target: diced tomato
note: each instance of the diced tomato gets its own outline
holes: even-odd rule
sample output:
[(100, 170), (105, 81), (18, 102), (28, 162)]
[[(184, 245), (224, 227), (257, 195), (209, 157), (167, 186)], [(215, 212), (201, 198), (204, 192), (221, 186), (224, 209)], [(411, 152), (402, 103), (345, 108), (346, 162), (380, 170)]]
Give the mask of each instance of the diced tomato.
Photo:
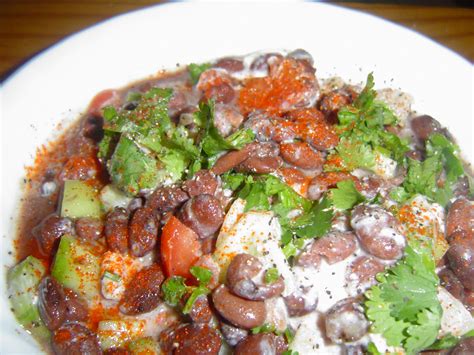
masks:
[(88, 110), (89, 114), (101, 114), (101, 110), (106, 106), (117, 106), (120, 100), (119, 91), (110, 89), (102, 91), (95, 96), (89, 105)]
[(180, 276), (190, 279), (192, 276), (189, 271), (189, 270), (202, 254), (201, 247), (198, 236), (193, 230), (189, 228), (173, 216), (168, 221), (162, 230), (161, 241), (161, 253), (164, 269), (167, 276)]

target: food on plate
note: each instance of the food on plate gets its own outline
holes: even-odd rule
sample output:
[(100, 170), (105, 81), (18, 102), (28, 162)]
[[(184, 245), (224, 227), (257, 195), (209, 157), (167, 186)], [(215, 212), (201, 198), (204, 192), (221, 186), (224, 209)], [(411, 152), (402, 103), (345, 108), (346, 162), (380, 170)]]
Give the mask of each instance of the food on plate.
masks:
[(317, 79), (314, 60), (304, 49), (290, 52), (258, 53), (242, 57), (228, 57), (163, 74), (120, 89), (103, 91), (93, 99), (84, 115), (48, 148), (40, 151), (34, 165), (28, 169), (28, 182), (19, 218), (19, 230), (16, 242), (18, 263), (8, 271), (8, 290), (12, 311), (21, 325), (48, 351), (58, 354), (210, 354), (417, 353), (423, 350), (454, 349), (452, 353), (473, 352), (474, 266), (474, 211), (472, 174), (450, 134), (435, 118), (411, 111), (411, 96), (394, 89), (375, 90), (372, 73), (362, 85), (348, 84), (339, 78)]

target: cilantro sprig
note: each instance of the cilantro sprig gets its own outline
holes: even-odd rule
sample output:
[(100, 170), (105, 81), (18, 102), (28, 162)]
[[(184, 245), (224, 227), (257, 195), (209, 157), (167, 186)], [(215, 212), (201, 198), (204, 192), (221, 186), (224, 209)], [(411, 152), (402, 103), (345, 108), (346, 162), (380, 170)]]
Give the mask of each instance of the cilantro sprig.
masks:
[(366, 85), (358, 97), (353, 104), (342, 108), (338, 113), (339, 124), (338, 128), (341, 133), (341, 137), (338, 145), (331, 153), (328, 160), (330, 162), (338, 161), (338, 164), (330, 163), (325, 165), (325, 171), (350, 171), (360, 168), (371, 170), (375, 168), (378, 155), (382, 154), (401, 163), (403, 162), (405, 153), (409, 150), (408, 143), (400, 138), (395, 134), (385, 130), (385, 126), (393, 126), (397, 124), (397, 118), (384, 102), (376, 99), (376, 92), (374, 89), (374, 80), (371, 72), (367, 78)]
[(182, 310), (183, 314), (188, 314), (191, 310), (194, 303), (200, 296), (209, 294), (210, 292), (209, 288), (207, 287), (212, 277), (211, 271), (205, 268), (196, 266), (190, 268), (190, 272), (198, 281), (198, 286), (187, 286), (184, 278), (180, 276), (173, 276), (164, 281), (162, 288), (163, 296), (166, 303), (171, 306), (177, 306), (182, 298), (187, 294), (190, 294)]
[[(417, 194), (421, 194), (442, 205), (445, 206), (453, 195), (453, 186), (461, 176), (465, 175), (464, 168), (459, 155), (459, 151), (458, 147), (443, 135), (436, 133), (430, 136), (426, 143), (426, 158), (422, 161), (412, 159), (408, 159), (407, 166), (407, 175), (402, 186), (391, 191), (391, 198), (399, 202), (403, 202)], [(443, 185), (439, 185), (438, 182), (443, 171), (445, 172)]]
[(441, 321), (442, 309), (437, 297), (437, 288), (440, 283), (435, 271), (435, 263), (429, 250), (417, 244), (409, 244), (405, 250), (405, 256), (396, 265), (377, 276), (379, 283), (366, 292), (367, 301), (365, 302), (367, 318), (372, 321), (371, 332), (380, 333), (385, 337), (389, 346), (403, 346), (408, 354), (413, 354), (433, 344), (436, 339), (440, 326)]

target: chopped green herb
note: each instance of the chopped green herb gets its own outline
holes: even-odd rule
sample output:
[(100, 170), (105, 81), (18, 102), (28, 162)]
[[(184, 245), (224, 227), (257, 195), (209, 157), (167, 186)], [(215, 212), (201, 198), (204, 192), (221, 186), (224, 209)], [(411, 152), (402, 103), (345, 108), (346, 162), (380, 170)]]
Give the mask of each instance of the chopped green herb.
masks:
[(103, 276), (115, 282), (119, 282), (121, 279), (122, 278), (118, 275), (108, 271), (105, 271)]
[(379, 283), (366, 292), (366, 313), (368, 318), (372, 323), (371, 332), (380, 333), (385, 337), (389, 346), (403, 346), (408, 354), (413, 354), (431, 345), (435, 341), (440, 327), (442, 310), (436, 294), (439, 281), (435, 271), (435, 263), (429, 250), (418, 245), (408, 245), (405, 250), (405, 256), (395, 266), (376, 276)]
[(294, 220), (290, 225), (291, 228), (297, 236), (304, 238), (311, 238), (322, 237), (329, 231), (334, 213), (330, 199), (326, 197), (321, 200), (320, 202), (314, 203), (308, 213), (302, 215)]
[(360, 203), (365, 201), (364, 196), (360, 194), (356, 188), (353, 180), (349, 179), (337, 183), (337, 188), (330, 190), (329, 197), (336, 208), (343, 210), (347, 210), (352, 209), (356, 205)]
[(274, 267), (267, 270), (266, 270), (264, 278), (265, 283), (270, 284), (275, 282), (279, 279), (280, 275), (278, 269)]
[(187, 68), (192, 82), (194, 84), (196, 84), (199, 80), (200, 75), (211, 67), (211, 63), (206, 63), (200, 64), (190, 63)]
[(198, 280), (200, 286), (207, 286), (210, 281), (212, 277), (212, 273), (209, 269), (202, 267), (197, 266), (193, 266), (190, 270), (191, 274)]
[(272, 333), (276, 331), (275, 326), (272, 324), (266, 323), (262, 325), (251, 329), (252, 334), (268, 333)]
[(178, 276), (174, 276), (169, 278), (163, 283), (161, 287), (164, 297), (166, 303), (172, 306), (176, 306), (184, 295), (185, 295), (187, 288), (184, 282), (186, 280), (182, 277)]
[(188, 314), (191, 310), (194, 303), (200, 296), (205, 295), (209, 295), (210, 291), (207, 287), (201, 286), (197, 286), (199, 287), (194, 288), (183, 309), (183, 314)]
[(382, 355), (373, 342), (370, 342), (367, 346), (367, 350), (368, 354), (373, 355)]

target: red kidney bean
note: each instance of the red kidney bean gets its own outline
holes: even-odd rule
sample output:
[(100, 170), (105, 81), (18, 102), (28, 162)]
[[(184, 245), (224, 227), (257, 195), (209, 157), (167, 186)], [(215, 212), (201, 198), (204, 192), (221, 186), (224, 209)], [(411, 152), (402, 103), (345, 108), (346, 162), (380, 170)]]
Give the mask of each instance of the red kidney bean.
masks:
[(276, 354), (276, 336), (271, 333), (261, 333), (259, 334), (249, 335), (236, 346), (234, 353), (236, 355), (269, 355)]
[(469, 290), (474, 291), (474, 238), (468, 237), (464, 232), (455, 232), (451, 237), (449, 244), (450, 244), (449, 248), (446, 254), (450, 267), (453, 272), (465, 287)]
[(473, 354), (474, 352), (474, 337), (469, 337), (460, 341), (450, 354), (451, 355), (466, 355)]
[(253, 70), (264, 71), (268, 71), (269, 67), (269, 62), (275, 61), (276, 60), (280, 60), (280, 62), (283, 58), (282, 54), (276, 53), (267, 53), (259, 56), (254, 59), (250, 66), (250, 69)]
[(218, 286), (219, 280), (220, 268), (219, 266), (214, 260), (210, 254), (208, 254), (200, 257), (196, 263), (193, 265), (205, 268), (211, 271), (212, 274), (211, 279), (208, 284), (207, 287), (212, 290)]
[(267, 284), (258, 283), (257, 281), (252, 280), (252, 278), (256, 277), (262, 269), (262, 265), (257, 258), (248, 254), (237, 254), (232, 260), (227, 270), (227, 282), (230, 290), (236, 295), (249, 300), (259, 301), (280, 295), (284, 290), (285, 286), (283, 278), (281, 277), (274, 282)]
[(321, 256), (325, 258), (328, 264), (333, 264), (345, 259), (353, 253), (357, 247), (356, 238), (353, 232), (343, 232), (335, 231), (329, 233), (323, 238), (315, 240), (307, 246), (305, 250), (300, 255), (298, 259), (298, 265), (307, 266), (313, 266), (318, 267), (319, 263), (318, 256)]
[(123, 254), (127, 253), (128, 249), (128, 241), (129, 233), (128, 229), (129, 215), (125, 209), (121, 208), (116, 208), (107, 215), (105, 223), (105, 235), (108, 247), (111, 251), (118, 252)]
[(379, 258), (388, 260), (397, 259), (402, 256), (406, 242), (404, 236), (399, 232), (400, 228), (398, 222), (392, 214), (377, 205), (357, 205), (352, 212), (351, 225), (355, 232), (363, 248), (373, 255)]
[(153, 250), (157, 243), (158, 227), (159, 221), (151, 208), (138, 208), (134, 213), (129, 224), (129, 245), (132, 256), (141, 257)]
[(189, 313), (189, 316), (194, 323), (209, 323), (212, 317), (212, 312), (206, 295), (201, 295), (195, 300)]
[(296, 142), (292, 143), (286, 143), (280, 144), (280, 154), (285, 161), (290, 164), (303, 169), (321, 169), (324, 162), (324, 156), (321, 152), (313, 150), (308, 143), (302, 142)]
[(93, 156), (72, 155), (67, 161), (58, 177), (60, 181), (71, 180), (78, 180), (85, 181), (92, 180), (96, 179), (101, 169), (99, 161)]
[(42, 280), (39, 286), (38, 308), (41, 318), (49, 330), (53, 330), (59, 328), (65, 320), (66, 316), (66, 303), (62, 286), (52, 278), (48, 276)]
[(250, 113), (247, 119), (244, 124), (244, 128), (252, 130), (258, 142), (266, 142), (272, 140), (275, 132), (275, 128), (274, 120), (265, 113), (259, 111), (255, 111)]
[(127, 315), (136, 315), (149, 312), (157, 307), (161, 303), (160, 294), (160, 289), (161, 285), (164, 280), (164, 275), (159, 265), (155, 263), (139, 271), (130, 282), (127, 286), (120, 303), (120, 311)]
[(100, 219), (94, 218), (84, 217), (76, 220), (75, 227), (76, 233), (80, 239), (87, 241), (94, 241), (98, 239), (103, 235), (104, 229), (104, 223)]
[(33, 232), (39, 245), (40, 249), (45, 256), (50, 256), (54, 250), (61, 236), (68, 233), (71, 233), (73, 229), (71, 220), (66, 218), (62, 218), (55, 214), (51, 214), (44, 219), (38, 226), (34, 228)]
[(282, 164), (282, 159), (278, 156), (279, 152), (278, 146), (273, 143), (268, 142), (256, 144), (254, 149), (251, 151), (250, 156), (236, 167), (236, 170), (242, 172), (248, 172), (260, 174), (264, 174), (273, 172), (277, 170)]
[(181, 355), (201, 355), (206, 354), (213, 355), (217, 355), (221, 346), (221, 339), (217, 331), (208, 325), (200, 324), (181, 324), (176, 327), (163, 332), (160, 335), (161, 350), (166, 354)]
[(354, 101), (358, 94), (351, 88), (346, 86), (344, 87), (324, 94), (320, 97), (318, 105), (319, 110), (323, 112), (325, 116), (327, 121), (332, 124), (338, 123), (339, 121), (337, 116), (338, 112), (341, 108), (350, 104)]
[(464, 287), (454, 273), (448, 268), (445, 268), (439, 272), (438, 275), (440, 279), (440, 284), (449, 292), (456, 298), (462, 302), (464, 302), (465, 294)]
[(446, 235), (448, 236), (448, 240), (455, 232), (462, 232), (466, 233), (469, 238), (474, 239), (474, 203), (464, 198), (459, 198), (453, 203), (449, 209), (447, 216), (446, 223)]
[(214, 173), (209, 170), (200, 170), (191, 179), (184, 182), (182, 187), (184, 191), (186, 191), (190, 197), (194, 197), (199, 195), (204, 194), (214, 195), (219, 186), (219, 183)]
[(231, 151), (218, 158), (211, 170), (215, 175), (220, 175), (232, 169), (240, 164), (249, 158), (252, 150), (256, 148), (254, 144), (249, 144), (242, 149), (237, 151)]
[(143, 207), (144, 203), (142, 199), (143, 198), (138, 197), (137, 198), (133, 198), (129, 203), (126, 209), (130, 214), (142, 207)]
[(261, 301), (252, 301), (241, 298), (232, 294), (226, 286), (222, 285), (215, 289), (212, 295), (213, 304), (220, 315), (235, 326), (246, 329), (250, 329), (261, 325), (265, 322), (266, 314), (265, 302)]
[(209, 69), (202, 73), (196, 86), (198, 90), (202, 91), (205, 99), (214, 99), (218, 103), (228, 103), (232, 101), (235, 96), (235, 92), (232, 86), (232, 80), (226, 71), (217, 69)]
[(168, 106), (168, 115), (173, 118), (177, 118), (181, 113), (183, 113), (188, 106), (188, 102), (187, 101), (186, 96), (183, 92), (175, 90), (172, 96), (169, 101)]
[(221, 322), (220, 327), (221, 332), (225, 341), (231, 346), (235, 346), (241, 341), (248, 336), (248, 331), (244, 329), (238, 328), (228, 324)]
[(189, 199), (188, 195), (184, 190), (179, 187), (173, 186), (168, 187), (162, 187), (155, 190), (148, 198), (146, 202), (146, 206), (154, 210), (155, 212), (160, 214), (166, 212), (171, 211), (180, 206)]
[(104, 135), (103, 124), (103, 118), (98, 115), (90, 115), (84, 120), (81, 128), (83, 136), (92, 140), (97, 143), (101, 141)]
[(360, 256), (351, 263), (348, 268), (346, 274), (346, 279), (351, 290), (354, 290), (358, 295), (376, 283), (375, 277), (378, 273), (382, 272), (385, 268), (384, 264), (383, 264), (375, 258), (368, 256)]
[(313, 299), (308, 299), (308, 297), (303, 294), (299, 295), (295, 294), (291, 294), (285, 297), (284, 296), (284, 301), (287, 308), (288, 313), (290, 317), (299, 317), (308, 314), (312, 312), (316, 309), (318, 302), (317, 297)]
[(243, 115), (240, 112), (235, 106), (222, 104), (215, 104), (214, 115), (214, 124), (221, 136), (227, 137), (237, 129), (242, 123), (244, 119)]
[(351, 342), (360, 339), (367, 333), (369, 324), (364, 315), (364, 311), (361, 305), (353, 298), (347, 298), (338, 302), (327, 311), (325, 321), (326, 334), (328, 338), (335, 343)]
[(442, 131), (442, 128), (439, 122), (432, 117), (427, 115), (423, 115), (412, 118), (410, 122), (412, 130), (417, 138), (423, 141), (429, 138), (430, 135)]
[(204, 194), (192, 198), (186, 202), (179, 212), (178, 217), (183, 223), (192, 229), (203, 239), (212, 236), (220, 227), (224, 219), (224, 213), (219, 200), (211, 195)]
[(238, 72), (243, 70), (244, 69), (244, 65), (242, 60), (240, 59), (228, 57), (226, 58), (222, 58), (217, 61), (214, 65), (214, 67), (221, 68), (226, 70), (229, 72)]
[(54, 353), (58, 355), (101, 355), (102, 353), (97, 336), (91, 331), (83, 325), (76, 323), (69, 323), (56, 330), (52, 336), (51, 342)]

